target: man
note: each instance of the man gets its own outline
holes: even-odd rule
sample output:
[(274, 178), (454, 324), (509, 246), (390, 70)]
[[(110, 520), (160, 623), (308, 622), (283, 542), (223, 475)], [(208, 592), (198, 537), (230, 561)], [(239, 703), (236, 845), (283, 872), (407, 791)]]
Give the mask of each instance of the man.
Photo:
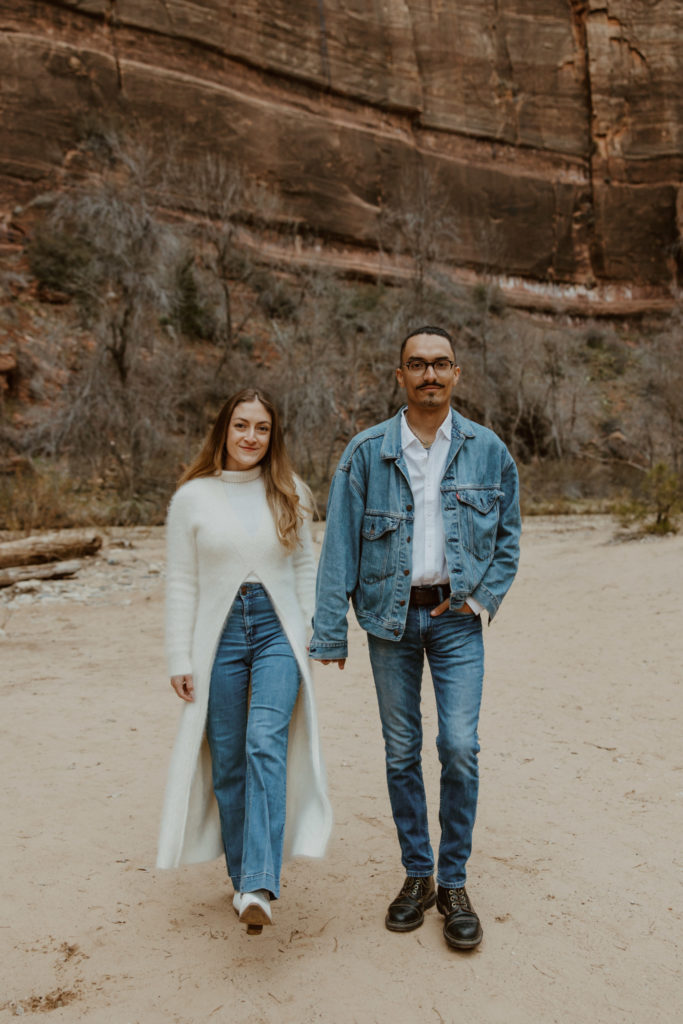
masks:
[[(396, 377), (408, 403), (395, 417), (359, 433), (346, 448), (333, 478), (328, 505), (326, 531), (319, 566), (311, 658), (344, 667), (347, 656), (347, 612), (350, 597), (359, 623), (366, 631), (384, 738), (389, 795), (407, 877), (399, 893), (389, 906), (385, 922), (390, 931), (409, 931), (423, 924), (424, 911), (435, 904), (444, 918), (444, 937), (451, 948), (471, 949), (482, 941), (482, 928), (464, 887), (478, 795), (478, 723), (483, 677), (482, 613), (492, 619), (514, 578), (518, 566), (520, 523), (517, 469), (506, 447), (493, 432), (460, 416), (449, 404), (460, 375), (450, 334), (439, 327), (422, 326), (403, 341)], [(440, 827), (436, 893), (421, 762), (422, 732), (420, 693), (425, 653), (431, 670), (438, 716), (437, 750), (441, 764)]]

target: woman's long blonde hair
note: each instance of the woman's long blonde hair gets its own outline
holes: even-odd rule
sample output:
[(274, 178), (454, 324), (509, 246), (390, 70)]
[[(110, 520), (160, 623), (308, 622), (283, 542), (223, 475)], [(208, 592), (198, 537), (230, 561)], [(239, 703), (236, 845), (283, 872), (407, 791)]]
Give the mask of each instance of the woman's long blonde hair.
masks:
[(260, 463), (264, 480), (267, 501), (272, 513), (279, 539), (288, 551), (294, 550), (299, 542), (299, 528), (304, 518), (305, 513), (312, 510), (313, 502), (307, 487), (303, 484), (307, 505), (302, 505), (296, 487), (293, 468), (286, 449), (279, 413), (271, 398), (259, 388), (243, 388), (228, 398), (219, 412), (212, 428), (195, 458), (179, 479), (178, 487), (194, 478), (216, 476), (225, 468), (227, 454), (226, 443), (228, 429), (236, 407), (242, 403), (257, 400), (264, 406), (271, 416), (271, 433), (267, 451)]

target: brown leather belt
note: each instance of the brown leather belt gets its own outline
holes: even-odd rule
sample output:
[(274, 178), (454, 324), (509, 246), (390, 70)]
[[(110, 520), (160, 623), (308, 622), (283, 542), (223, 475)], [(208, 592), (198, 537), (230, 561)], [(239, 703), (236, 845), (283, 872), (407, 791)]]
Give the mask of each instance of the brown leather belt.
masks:
[(439, 585), (411, 587), (409, 605), (412, 607), (422, 607), (435, 606), (441, 603), (449, 597), (450, 593), (450, 587), (448, 583)]

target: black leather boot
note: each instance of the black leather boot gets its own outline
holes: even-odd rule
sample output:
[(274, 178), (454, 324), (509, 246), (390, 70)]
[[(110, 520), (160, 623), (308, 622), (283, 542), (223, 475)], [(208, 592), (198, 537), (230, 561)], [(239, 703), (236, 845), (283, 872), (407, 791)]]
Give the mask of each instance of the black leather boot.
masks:
[(482, 940), (483, 932), (479, 919), (471, 904), (465, 888), (450, 889), (439, 886), (437, 892), (437, 909), (445, 918), (443, 931), (444, 937), (448, 945), (456, 949), (470, 949), (478, 945)]
[(432, 875), (426, 878), (407, 876), (399, 894), (389, 906), (385, 921), (388, 930), (401, 932), (413, 930), (421, 925), (424, 919), (424, 911), (434, 905), (436, 898), (434, 883)]

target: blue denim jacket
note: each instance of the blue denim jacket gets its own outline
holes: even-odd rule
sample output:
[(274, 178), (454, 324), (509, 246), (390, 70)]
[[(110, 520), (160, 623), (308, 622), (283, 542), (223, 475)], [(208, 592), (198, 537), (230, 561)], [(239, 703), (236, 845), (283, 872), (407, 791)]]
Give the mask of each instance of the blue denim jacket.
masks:
[[(413, 521), (413, 499), (401, 443), (401, 411), (396, 416), (358, 434), (348, 445), (333, 476), (328, 502), (326, 530), (318, 570), (313, 636), (310, 643), (310, 656), (317, 659), (339, 659), (347, 657), (347, 604), (352, 600), (358, 622), (369, 633), (388, 640), (399, 640), (405, 629), (412, 575), (411, 525)], [(441, 485), (441, 501), (451, 593), (450, 608), (457, 609), (472, 595), (493, 618), (517, 571), (521, 527), (516, 466), (505, 445), (493, 432), (452, 412), (452, 440)]]

